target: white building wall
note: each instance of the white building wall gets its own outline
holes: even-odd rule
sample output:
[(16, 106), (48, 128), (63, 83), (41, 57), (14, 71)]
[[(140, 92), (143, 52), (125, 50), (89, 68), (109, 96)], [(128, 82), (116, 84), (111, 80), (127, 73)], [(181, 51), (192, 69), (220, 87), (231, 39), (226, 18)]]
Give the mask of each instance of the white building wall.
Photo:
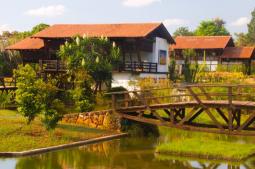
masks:
[[(158, 63), (158, 72), (168, 72), (169, 56), (169, 45), (170, 45), (167, 41), (166, 39), (161, 39), (163, 38), (156, 37), (156, 43), (154, 43), (153, 48), (154, 57), (154, 61), (152, 62)], [(164, 65), (160, 65), (159, 62), (159, 54), (160, 50), (162, 50), (166, 51), (166, 57), (167, 61), (165, 62), (168, 64)]]
[(123, 87), (130, 91), (135, 90), (139, 90), (139, 88), (133, 84), (137, 83), (138, 80), (142, 78), (147, 78), (162, 79), (166, 79), (167, 77), (167, 75), (165, 74), (160, 74), (146, 73), (136, 74), (121, 72), (113, 72), (113, 76), (112, 87)]
[[(168, 71), (169, 57), (169, 50), (168, 52), (169, 47), (169, 43), (164, 39), (156, 37), (153, 46), (153, 52), (141, 52), (141, 57), (142, 61), (147, 62), (149, 62), (158, 63), (158, 72), (165, 73), (169, 72)], [(147, 78), (149, 77), (157, 79), (163, 78), (167, 78), (167, 74), (147, 73), (140, 73), (134, 74), (126, 72), (113, 72), (113, 78), (112, 87), (118, 87), (122, 86), (128, 90), (135, 90), (134, 85), (132, 85), (132, 82), (136, 83), (138, 79), (143, 78)], [(166, 51), (166, 64), (164, 65), (159, 65), (159, 55), (160, 50), (162, 50)], [(133, 53), (131, 56), (132, 57), (132, 61), (138, 61), (137, 54)], [(127, 61), (131, 61), (130, 59), (130, 54), (126, 54), (125, 59)]]
[[(217, 67), (219, 63), (219, 61), (215, 61), (217, 60), (213, 61), (204, 61), (206, 62), (202, 61), (198, 61), (198, 64), (201, 65), (206, 64), (206, 65), (210, 71), (216, 71), (217, 69)], [(178, 65), (178, 69), (179, 69), (183, 66), (181, 65), (184, 65), (184, 60), (176, 60), (176, 64)], [(194, 64), (196, 62), (190, 62)]]

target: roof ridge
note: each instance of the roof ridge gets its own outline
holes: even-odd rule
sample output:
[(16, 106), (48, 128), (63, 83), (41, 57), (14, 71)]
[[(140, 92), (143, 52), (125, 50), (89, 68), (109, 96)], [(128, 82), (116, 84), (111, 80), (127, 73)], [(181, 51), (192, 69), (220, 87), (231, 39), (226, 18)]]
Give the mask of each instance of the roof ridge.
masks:
[(97, 26), (104, 25), (160, 25), (163, 23), (161, 22), (128, 22), (124, 23), (124, 22), (122, 23), (68, 23), (64, 24), (66, 23), (53, 24), (52, 26), (59, 26), (57, 25), (63, 26), (68, 25), (73, 26), (77, 26), (81, 25), (79, 26), (90, 25), (99, 25)]
[(180, 37), (183, 38), (187, 37), (190, 38), (197, 38), (210, 37), (233, 37), (230, 35), (227, 36), (227, 35), (222, 36), (218, 35), (216, 36), (177, 36), (176, 38)]

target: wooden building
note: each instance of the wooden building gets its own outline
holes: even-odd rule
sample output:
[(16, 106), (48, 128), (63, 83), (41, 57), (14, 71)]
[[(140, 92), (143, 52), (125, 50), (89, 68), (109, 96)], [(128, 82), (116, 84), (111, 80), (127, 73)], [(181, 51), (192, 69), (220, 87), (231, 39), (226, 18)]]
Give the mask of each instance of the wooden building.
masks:
[(121, 58), (122, 62), (117, 70), (115, 70), (113, 76), (117, 84), (112, 86), (122, 86), (127, 87), (128, 81), (136, 79), (140, 77), (145, 77), (149, 76), (157, 78), (166, 77), (168, 70), (169, 55), (168, 51), (169, 45), (174, 44), (175, 41), (162, 23), (136, 23), (134, 24), (68, 24), (54, 25), (18, 43), (8, 47), (7, 50), (15, 50), (20, 52), (24, 62), (40, 63), (42, 72), (55, 72), (62, 71), (63, 67), (61, 61), (59, 61), (56, 54), (62, 44), (69, 40), (73, 37), (79, 35), (79, 36), (96, 37), (107, 37), (121, 48), (122, 53)]
[(221, 57), (221, 63), (225, 65), (244, 64), (247, 69), (247, 73), (250, 74), (251, 72), (252, 65), (254, 65), (255, 57), (255, 52), (254, 47), (228, 47), (227, 49), (226, 47)]
[(231, 36), (179, 36), (175, 38), (176, 44), (169, 48), (174, 54), (174, 56), (173, 56), (176, 61), (178, 65), (182, 66), (184, 63), (184, 50), (191, 49), (195, 51), (196, 55), (193, 59), (194, 61), (196, 60), (200, 64), (204, 63), (204, 59), (205, 60), (209, 70), (212, 71), (216, 70), (216, 68), (221, 59), (221, 55), (222, 55), (226, 47), (233, 47), (235, 46), (233, 40)]

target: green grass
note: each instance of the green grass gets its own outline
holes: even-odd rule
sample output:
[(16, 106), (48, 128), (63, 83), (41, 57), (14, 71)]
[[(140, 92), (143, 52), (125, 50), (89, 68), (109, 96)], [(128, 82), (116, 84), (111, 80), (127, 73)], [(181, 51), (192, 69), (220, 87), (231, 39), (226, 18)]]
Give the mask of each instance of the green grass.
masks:
[(240, 161), (246, 158), (255, 153), (255, 145), (252, 140), (254, 138), (247, 138), (242, 139), (242, 137), (230, 136), (216, 134), (212, 134), (193, 132), (182, 131), (173, 129), (168, 131), (164, 129), (160, 131), (163, 131), (168, 139), (166, 139), (162, 142), (156, 147), (156, 152), (162, 154), (171, 155), (175, 155), (191, 157), (195, 157), (209, 159), (227, 160), (236, 161)]
[(93, 129), (82, 126), (66, 124), (59, 124), (54, 131), (48, 131), (44, 128), (39, 119), (36, 119), (32, 124), (28, 125), (26, 124), (26, 120), (15, 111), (7, 110), (0, 110), (0, 152), (21, 151), (47, 147), (70, 143), (73, 142), (85, 140), (101, 136), (108, 135), (112, 134), (112, 132), (103, 130)]

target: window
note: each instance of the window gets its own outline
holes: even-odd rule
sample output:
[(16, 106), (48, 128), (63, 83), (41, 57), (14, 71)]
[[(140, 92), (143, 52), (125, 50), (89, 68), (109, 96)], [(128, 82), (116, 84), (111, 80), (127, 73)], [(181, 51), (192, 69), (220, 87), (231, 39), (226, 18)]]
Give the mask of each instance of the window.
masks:
[(165, 50), (159, 50), (159, 64), (162, 65), (166, 65), (167, 63), (167, 51)]

